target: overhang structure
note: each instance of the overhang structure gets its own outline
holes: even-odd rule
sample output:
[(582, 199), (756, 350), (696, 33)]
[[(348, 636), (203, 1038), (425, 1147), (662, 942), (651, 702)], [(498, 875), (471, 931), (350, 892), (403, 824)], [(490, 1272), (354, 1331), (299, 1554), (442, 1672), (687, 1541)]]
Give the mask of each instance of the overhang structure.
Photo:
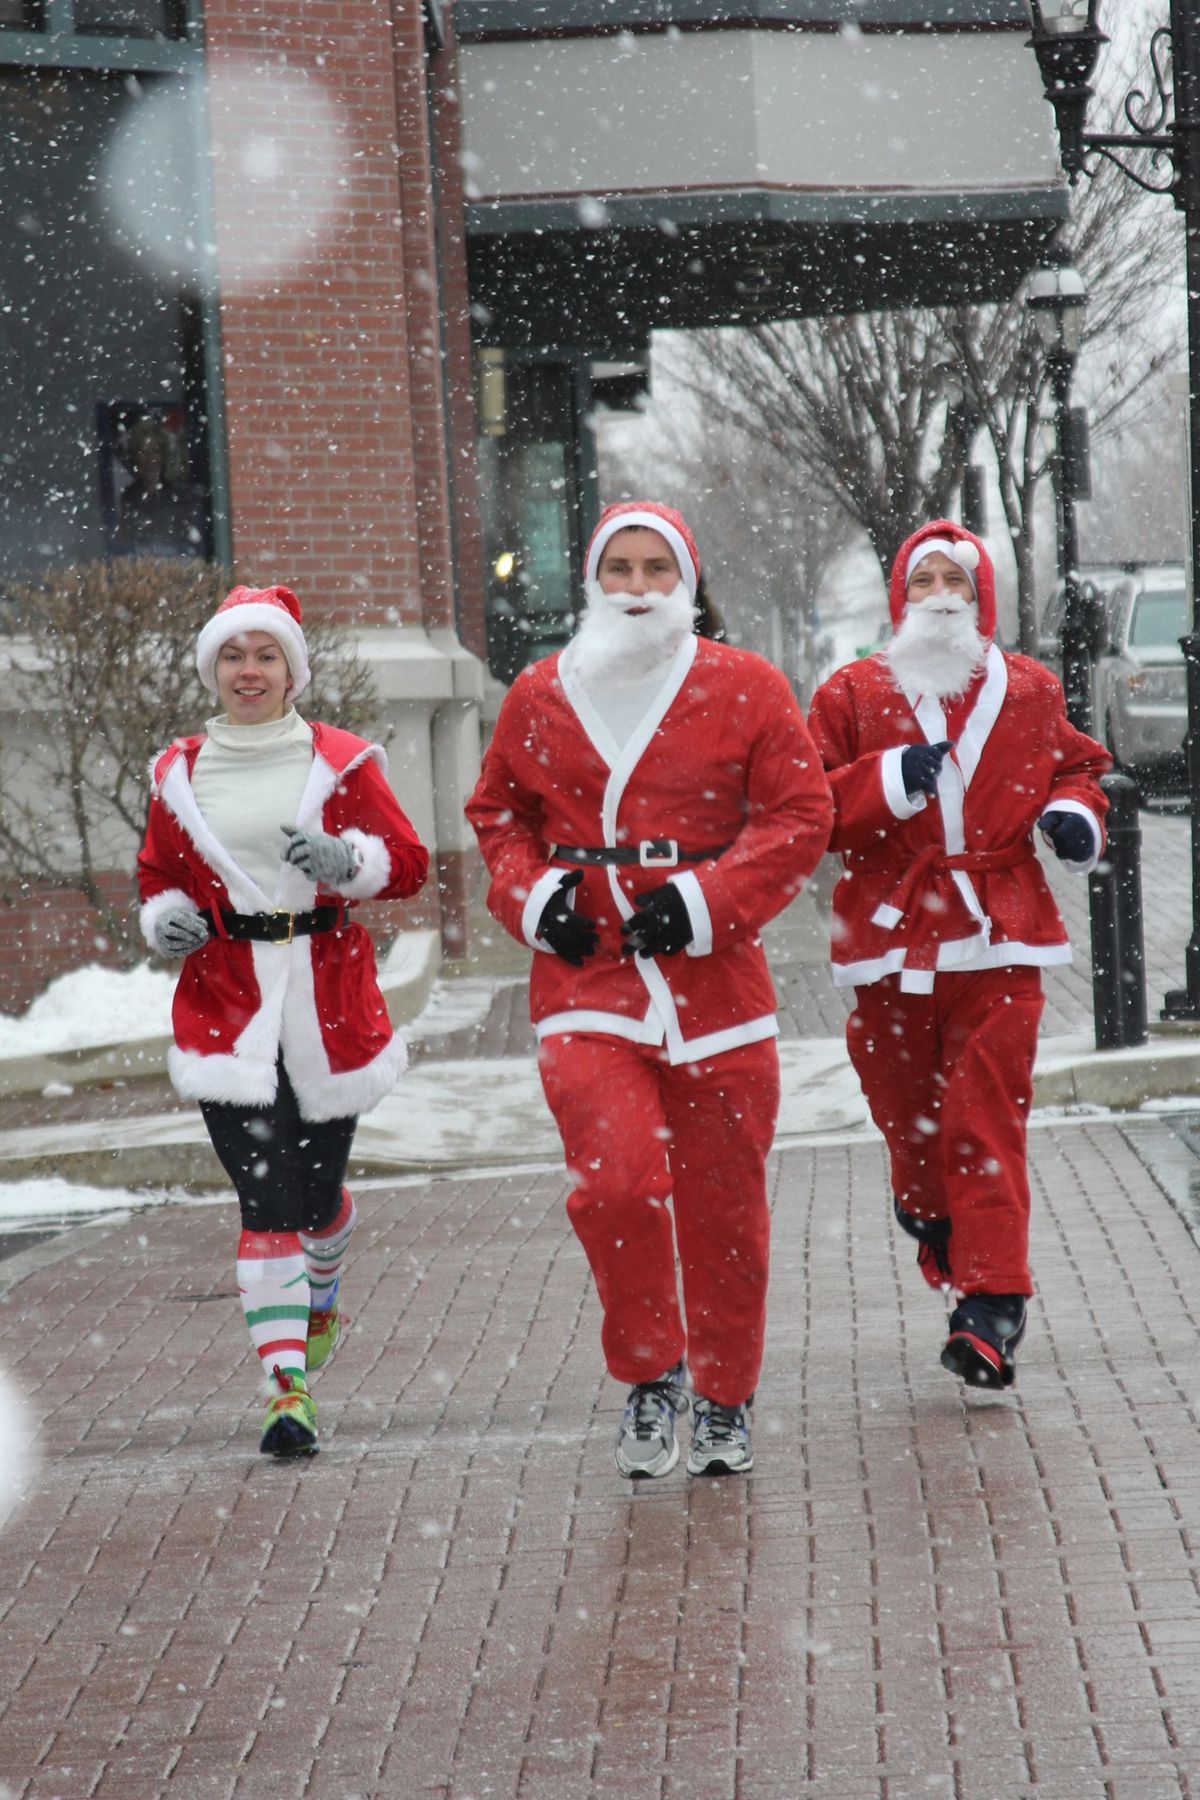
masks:
[(604, 352), (644, 344), (652, 329), (725, 325), (934, 302), (994, 299), (1012, 292), (1067, 208), (1051, 125), (1033, 60), (1023, 47), (1027, 28), (1022, 0), (727, 0), (457, 0), (469, 265), (477, 332), (482, 343), (516, 348), (565, 344)]

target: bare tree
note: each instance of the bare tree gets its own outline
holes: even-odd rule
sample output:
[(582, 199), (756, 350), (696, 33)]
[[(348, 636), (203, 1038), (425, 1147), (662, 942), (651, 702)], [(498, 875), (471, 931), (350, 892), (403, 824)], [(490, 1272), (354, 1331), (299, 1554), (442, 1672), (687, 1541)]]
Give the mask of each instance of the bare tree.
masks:
[[(1087, 399), (1092, 441), (1099, 447), (1134, 429), (1161, 401), (1161, 375), (1182, 351), (1183, 316), (1170, 305), (1170, 288), (1181, 268), (1182, 250), (1178, 222), (1169, 205), (1132, 194), (1127, 180), (1111, 164), (1101, 163), (1095, 176), (1079, 193), (1073, 217), (1073, 247), (1089, 293), (1080, 363), (1080, 400)], [(989, 438), (995, 457), (1001, 501), (1017, 564), (1019, 636), (1022, 648), (1031, 651), (1036, 641), (1037, 617), (1034, 560), (1038, 490), (1048, 467), (1040, 430), (1052, 410), (1044, 357), (1020, 295), (995, 307), (958, 309), (942, 316), (950, 357), (965, 383), (969, 405)]]
[(1186, 420), (1186, 378), (1180, 377), (1184, 392), (1175, 391), (1175, 381), (1159, 382), (1152, 411), (1120, 439), (1108, 438), (1092, 461), (1093, 502), (1085, 511), (1084, 553), (1088, 561), (1100, 563), (1132, 560), (1184, 562), (1187, 554), (1188, 521)]
[[(776, 322), (747, 330), (706, 331), (677, 342), (667, 364), (671, 380), (694, 398), (710, 445), (729, 433), (769, 447), (802, 481), (839, 507), (867, 534), (885, 575), (897, 545), (922, 519), (950, 512), (974, 434), (982, 428), (994, 451), (1005, 523), (1013, 541), (1017, 570), (1019, 634), (1023, 649), (1036, 641), (1034, 551), (1037, 491), (1048, 469), (1039, 429), (1049, 403), (1044, 357), (1020, 295), (1000, 303)], [(1150, 399), (1156, 375), (1178, 354), (1183, 323), (1169, 301), (1180, 264), (1178, 227), (1169, 205), (1137, 195), (1115, 169), (1105, 165), (1077, 194), (1073, 231), (1075, 254), (1090, 290), (1079, 389), (1091, 399), (1091, 429), (1096, 442), (1135, 421)], [(966, 398), (960, 406), (949, 401), (949, 376), (956, 376)]]
[(601, 486), (607, 500), (633, 498), (648, 493), (678, 507), (696, 527), (709, 587), (732, 641), (760, 652), (781, 667), (802, 699), (809, 697), (819, 672), (822, 644), (819, 602), (825, 572), (853, 535), (854, 526), (844, 509), (814, 488), (794, 459), (725, 418), (718, 433), (706, 429), (699, 409), (684, 418), (678, 402), (668, 409), (650, 409), (637, 433), (601, 431)]
[[(0, 746), (0, 864), (18, 884), (78, 892), (86, 898), (117, 951), (132, 958), (127, 919), (106, 888), (104, 872), (127, 865), (145, 830), (151, 757), (182, 730), (199, 730), (213, 703), (199, 683), (194, 662), (196, 635), (226, 594), (228, 582), (222, 570), (190, 561), (138, 558), (68, 567), (6, 591), (14, 615), (13, 635), (4, 642), (5, 681), (2, 708), (8, 722)], [(304, 627), (313, 662), (313, 684), (304, 701), (333, 722), (362, 729), (377, 705), (373, 682), (346, 633), (315, 618)]]

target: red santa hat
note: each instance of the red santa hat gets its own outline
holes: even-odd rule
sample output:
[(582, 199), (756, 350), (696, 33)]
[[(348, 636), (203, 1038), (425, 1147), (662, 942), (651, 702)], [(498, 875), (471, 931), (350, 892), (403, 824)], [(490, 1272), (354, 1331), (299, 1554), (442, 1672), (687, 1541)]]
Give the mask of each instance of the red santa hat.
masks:
[(588, 544), (585, 561), (585, 578), (589, 583), (597, 578), (600, 560), (605, 546), (618, 531), (631, 528), (656, 530), (670, 545), (680, 571), (680, 575), (690, 598), (694, 600), (700, 575), (700, 559), (692, 533), (680, 513), (673, 508), (654, 502), (639, 501), (612, 505), (605, 508)]
[(889, 588), (889, 609), (893, 627), (897, 628), (903, 619), (908, 584), (913, 571), (925, 555), (938, 551), (960, 565), (968, 575), (978, 604), (978, 630), (983, 637), (992, 638), (995, 632), (996, 610), (994, 569), (988, 552), (980, 539), (960, 525), (944, 520), (935, 520), (921, 527), (907, 538), (898, 551), (892, 567)]
[(218, 655), (225, 644), (243, 633), (256, 630), (268, 633), (277, 641), (284, 655), (291, 677), (288, 697), (294, 700), (310, 682), (310, 672), (299, 603), (293, 592), (283, 585), (259, 589), (238, 585), (231, 591), (213, 616), (202, 629), (197, 642), (196, 663), (201, 682), (210, 693), (216, 694), (215, 666)]

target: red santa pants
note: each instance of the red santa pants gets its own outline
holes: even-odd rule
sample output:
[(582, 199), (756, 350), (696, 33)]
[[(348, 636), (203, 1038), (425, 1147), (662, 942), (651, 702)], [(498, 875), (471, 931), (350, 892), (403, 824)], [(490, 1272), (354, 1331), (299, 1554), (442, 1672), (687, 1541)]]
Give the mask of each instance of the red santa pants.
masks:
[(848, 1050), (873, 1116), (889, 1147), (894, 1192), (903, 1208), (925, 1219), (950, 1218), (952, 1227), (949, 1250), (954, 1285), (963, 1293), (1033, 1293), (1028, 1264), (1029, 1188), (1026, 1161), (1026, 1132), (1039, 1020), (1044, 1006), (1038, 969), (1013, 966), (977, 972), (938, 973), (932, 994), (901, 993), (896, 976), (856, 990), (856, 1007), (847, 1024)]
[[(544, 1091), (562, 1136), (572, 1188), (567, 1213), (588, 1257), (604, 1312), (602, 1342), (608, 1369), (617, 1380), (630, 1384), (656, 1379), (686, 1354), (696, 1391), (725, 1406), (743, 1403), (755, 1390), (762, 1359), (768, 1268), (769, 1224), (765, 1172), (779, 1105), (779, 1065), (774, 1039), (739, 1047), (710, 1060), (672, 1067), (661, 1050), (610, 1037), (568, 1034), (543, 1039), (539, 1059)], [(677, 1296), (676, 1247), (681, 1276), (685, 1325)]]

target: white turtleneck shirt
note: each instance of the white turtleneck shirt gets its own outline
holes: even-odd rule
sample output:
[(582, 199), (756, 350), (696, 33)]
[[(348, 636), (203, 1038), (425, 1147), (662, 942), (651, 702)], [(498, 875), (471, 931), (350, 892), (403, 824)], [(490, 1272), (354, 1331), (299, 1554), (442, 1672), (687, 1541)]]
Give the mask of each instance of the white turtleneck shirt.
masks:
[(311, 728), (292, 707), (282, 719), (261, 724), (235, 725), (224, 714), (206, 722), (207, 737), (198, 754), (192, 777), (193, 794), (204, 820), (223, 847), (270, 898), (274, 893), (284, 851), (280, 827), (293, 824), (313, 761)]

